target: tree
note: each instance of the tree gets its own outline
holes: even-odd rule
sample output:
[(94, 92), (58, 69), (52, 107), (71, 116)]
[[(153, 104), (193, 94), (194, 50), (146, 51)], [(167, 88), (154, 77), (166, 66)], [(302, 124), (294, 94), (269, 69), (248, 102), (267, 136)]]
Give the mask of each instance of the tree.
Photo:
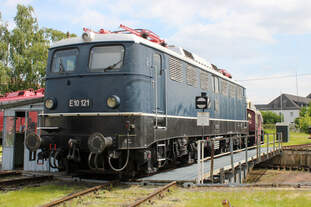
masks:
[(305, 115), (307, 112), (307, 107), (301, 107), (299, 114), (300, 117), (306, 116)]
[(311, 116), (311, 103), (310, 101), (307, 111), (308, 116)]
[(311, 102), (310, 102), (308, 107), (302, 107), (299, 114), (300, 115), (297, 121), (298, 123), (299, 128), (306, 133), (308, 133), (308, 130), (311, 125)]
[[(0, 47), (0, 69), (1, 77), (5, 77), (1, 81), (5, 83), (0, 89), (0, 92), (14, 91), (23, 89), (32, 88), (36, 89), (44, 86), (43, 78), (45, 75), (45, 70), (48, 53), (48, 49), (52, 41), (59, 40), (66, 37), (66, 34), (60, 31), (48, 28), (44, 28), (40, 29), (37, 20), (34, 16), (34, 9), (30, 6), (17, 5), (17, 13), (14, 19), (16, 26), (12, 31), (9, 31), (7, 25), (1, 22), (0, 29), (0, 38), (1, 42)], [(71, 36), (75, 36), (73, 33)]]
[(7, 23), (6, 23), (2, 21), (1, 12), (0, 15), (0, 93), (7, 90), (7, 82), (8, 78), (7, 74), (9, 62), (9, 54), (8, 49), (9, 35), (8, 27)]
[(270, 111), (261, 111), (263, 117), (264, 123), (265, 124), (274, 124), (278, 122), (281, 122), (281, 116), (278, 115)]
[(53, 29), (49, 28), (44, 28), (45, 39), (51, 42), (58, 41), (62, 39), (68, 38), (68, 36), (71, 37), (76, 37), (76, 35), (74, 34), (69, 34), (69, 32), (66, 33), (66, 34), (58, 30)]

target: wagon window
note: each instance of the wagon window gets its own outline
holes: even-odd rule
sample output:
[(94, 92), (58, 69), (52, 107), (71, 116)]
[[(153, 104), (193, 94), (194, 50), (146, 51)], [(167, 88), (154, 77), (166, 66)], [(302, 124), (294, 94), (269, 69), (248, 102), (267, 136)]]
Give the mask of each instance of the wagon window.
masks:
[(65, 50), (59, 50), (54, 53), (52, 62), (52, 66), (51, 71), (54, 72), (58, 73), (61, 72), (70, 72), (74, 71), (76, 67), (76, 63), (78, 52), (78, 50), (76, 49), (69, 49)]
[(116, 45), (114, 46), (106, 46), (94, 47), (91, 49), (90, 56), (89, 67), (91, 71), (107, 71), (111, 70), (120, 69), (121, 68), (123, 64), (124, 52), (124, 47), (120, 45)]

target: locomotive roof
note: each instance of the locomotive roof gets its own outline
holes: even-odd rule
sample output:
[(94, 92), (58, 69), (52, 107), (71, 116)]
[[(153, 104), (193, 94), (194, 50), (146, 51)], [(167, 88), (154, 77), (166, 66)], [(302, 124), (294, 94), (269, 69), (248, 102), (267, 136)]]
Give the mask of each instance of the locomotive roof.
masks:
[(133, 42), (143, 44), (156, 49), (173, 56), (198, 67), (209, 72), (222, 78), (228, 81), (236, 84), (244, 88), (246, 88), (245, 87), (236, 81), (229, 78), (220, 74), (219, 72), (212, 69), (212, 65), (208, 62), (206, 61), (202, 58), (194, 54), (195, 60), (192, 59), (182, 55), (178, 53), (171, 49), (167, 48), (138, 36), (131, 34), (96, 34), (95, 32), (94, 37), (91, 41), (85, 41), (81, 36), (79, 37), (69, 38), (65, 39), (55, 42), (52, 44), (51, 49), (54, 48), (65, 46), (81, 44), (99, 42)]

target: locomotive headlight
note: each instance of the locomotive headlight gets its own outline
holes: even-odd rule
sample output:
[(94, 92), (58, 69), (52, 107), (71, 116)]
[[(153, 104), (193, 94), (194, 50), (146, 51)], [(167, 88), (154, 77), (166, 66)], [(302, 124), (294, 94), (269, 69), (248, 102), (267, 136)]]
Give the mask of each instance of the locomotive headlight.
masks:
[(47, 98), (44, 103), (44, 106), (48, 109), (52, 109), (56, 107), (56, 99), (51, 97), (49, 98)]
[(120, 104), (120, 98), (118, 96), (114, 95), (113, 95), (107, 98), (107, 105), (108, 107), (113, 109), (117, 108)]

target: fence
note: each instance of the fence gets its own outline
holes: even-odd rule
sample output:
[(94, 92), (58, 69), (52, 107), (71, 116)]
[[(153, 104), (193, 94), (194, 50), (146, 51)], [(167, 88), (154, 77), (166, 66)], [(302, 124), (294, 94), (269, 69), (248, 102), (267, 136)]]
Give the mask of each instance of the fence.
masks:
[[(237, 180), (236, 175), (236, 168), (238, 168), (239, 181), (241, 184), (242, 176), (241, 171), (243, 167), (244, 177), (246, 177), (246, 174), (249, 169), (249, 163), (250, 161), (254, 164), (262, 161), (262, 159), (266, 160), (273, 156), (277, 153), (280, 153), (281, 149), (282, 133), (276, 134), (264, 134), (264, 138), (265, 142), (259, 142), (257, 141), (255, 146), (249, 146), (245, 143), (248, 143), (248, 139), (255, 137), (249, 135), (245, 136), (241, 136), (237, 135), (229, 137), (218, 137), (212, 138), (208, 140), (197, 140), (197, 153), (198, 157), (197, 162), (198, 169), (197, 184), (202, 184), (205, 179), (209, 177), (210, 180), (213, 184), (214, 180), (214, 176), (219, 174), (220, 182), (224, 182), (224, 176), (226, 170), (232, 176), (229, 176), (229, 181), (231, 182), (230, 178), (234, 177), (234, 182), (238, 181)], [(214, 169), (215, 158), (223, 157), (230, 155), (230, 165), (218, 169)], [(220, 154), (215, 156), (215, 149), (220, 146), (220, 142), (223, 140), (229, 140), (230, 151), (225, 153)], [(240, 162), (234, 162), (234, 154), (238, 153), (242, 153), (244, 150), (244, 160), (240, 160)], [(205, 165), (209, 159), (210, 161), (210, 168), (209, 175), (205, 173)], [(206, 151), (205, 146), (211, 146), (210, 156), (205, 157)], [(254, 150), (252, 149), (256, 148), (256, 156), (249, 156), (249, 150)], [(240, 143), (240, 148), (241, 149), (234, 150), (234, 142)], [(242, 144), (244, 139), (244, 147)]]

